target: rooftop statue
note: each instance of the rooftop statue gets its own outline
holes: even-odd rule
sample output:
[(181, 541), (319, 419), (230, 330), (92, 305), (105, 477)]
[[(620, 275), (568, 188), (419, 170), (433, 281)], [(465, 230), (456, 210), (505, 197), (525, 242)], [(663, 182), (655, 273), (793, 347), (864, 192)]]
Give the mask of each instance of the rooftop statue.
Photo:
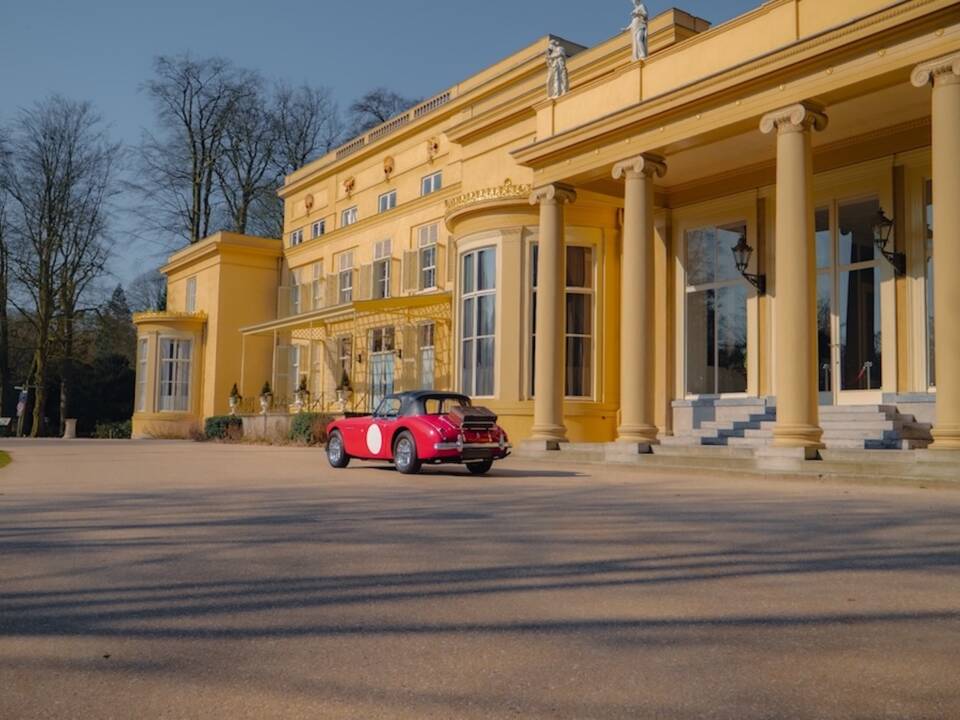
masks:
[(547, 94), (549, 98), (556, 98), (566, 94), (569, 89), (569, 82), (566, 64), (566, 51), (556, 39), (551, 39), (546, 52), (546, 60), (548, 69), (547, 80)]
[(625, 29), (630, 31), (632, 39), (633, 51), (633, 60), (645, 60), (648, 55), (648, 12), (643, 2), (639, 0), (632, 0), (634, 6), (631, 17), (631, 25)]

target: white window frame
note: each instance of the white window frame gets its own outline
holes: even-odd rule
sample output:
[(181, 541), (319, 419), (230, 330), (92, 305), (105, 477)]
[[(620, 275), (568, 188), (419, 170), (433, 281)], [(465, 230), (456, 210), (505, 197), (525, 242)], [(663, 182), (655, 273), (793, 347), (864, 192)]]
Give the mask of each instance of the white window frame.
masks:
[(397, 191), (394, 189), (380, 195), (378, 199), (378, 212), (383, 213), (396, 208), (397, 206)]
[[(932, 214), (933, 208), (932, 179), (924, 176), (922, 186), (922, 202), (921, 211), (922, 215), (924, 259), (924, 313), (926, 368), (926, 374), (925, 381), (929, 392), (935, 392), (936, 386), (935, 339), (933, 321), (936, 306), (933, 306), (934, 260), (935, 241)], [(928, 220), (927, 213), (928, 204), (931, 209), (931, 215)]]
[[(392, 244), (390, 238), (375, 243), (374, 261), (372, 271), (372, 298), (377, 299), (385, 299), (391, 297)], [(378, 277), (378, 272), (382, 268), (382, 277)]]
[(186, 283), (184, 308), (187, 313), (192, 313), (196, 312), (197, 288), (198, 283), (197, 276), (194, 276), (187, 278)]
[(138, 338), (137, 345), (136, 405), (136, 412), (146, 412), (147, 408), (147, 395), (149, 363), (149, 337)]
[(300, 272), (296, 269), (290, 269), (289, 274), (289, 315), (296, 315), (301, 312), (300, 301), (300, 282), (299, 278)]
[(422, 178), (421, 183), (421, 196), (426, 196), (442, 189), (443, 185), (443, 179), (442, 181), (443, 171), (438, 171)]
[(312, 238), (316, 239), (317, 238), (325, 234), (325, 219), (321, 219), (312, 223)]
[(338, 304), (346, 304), (352, 302), (353, 298), (354, 251), (348, 251), (338, 255)]
[(312, 309), (315, 310), (320, 309), (323, 305), (324, 298), (323, 293), (323, 260), (318, 260), (313, 265), (313, 277), (311, 285), (311, 289), (313, 306)]
[(352, 373), (353, 367), (353, 337), (350, 335), (337, 336), (336, 342), (337, 352), (337, 367), (339, 371), (338, 375), (334, 380), (338, 385), (344, 372), (353, 383)]
[[(420, 389), (435, 389), (436, 383), (436, 322), (428, 322), (417, 325), (417, 361), (418, 383)], [(424, 371), (428, 364), (426, 359), (429, 359), (429, 379)]]
[[(193, 339), (174, 336), (160, 336), (158, 344), (157, 381), (157, 410), (162, 413), (186, 413), (190, 411), (192, 397), (192, 384), (191, 380), (193, 349)], [(170, 358), (165, 357), (164, 351), (169, 346), (173, 351)], [(170, 368), (170, 381), (165, 381), (167, 367)], [(164, 393), (165, 386), (169, 386), (171, 393)], [(186, 349), (186, 358), (182, 357), (184, 345)], [(184, 389), (185, 393), (176, 392), (177, 388)]]
[[(461, 254), (459, 263), (461, 282), (460, 304), (459, 308), (460, 322), (459, 328), (460, 386), (462, 392), (472, 397), (492, 398), (496, 396), (497, 390), (496, 361), (496, 336), (497, 314), (496, 300), (497, 294), (497, 265), (499, 248), (495, 245), (486, 245)], [(477, 392), (477, 353), (480, 340), (491, 340), (493, 345), (493, 379), (491, 393), (482, 395)], [(479, 299), (488, 296), (494, 297), (494, 311), (493, 334), (479, 335)], [(478, 289), (479, 270), (480, 266), (479, 259), (482, 252), (492, 252), (494, 256), (494, 286), (483, 290)], [(472, 280), (473, 290), (465, 293), (463, 281), (467, 257), (473, 257), (473, 275)], [(463, 369), (468, 351), (466, 347), (468, 342), (473, 342), (470, 354), (472, 367), (471, 382), (468, 384), (463, 376)], [(472, 300), (472, 320), (473, 334), (469, 337), (464, 336), (467, 305)]]
[(290, 237), (290, 246), (295, 247), (303, 243), (303, 228), (299, 228), (291, 232)]
[(358, 210), (358, 206), (351, 206), (351, 207), (344, 209), (341, 214), (341, 227), (347, 227), (358, 222), (359, 218)]
[(439, 223), (433, 223), (428, 225), (422, 226), (418, 229), (418, 240), (419, 290), (425, 290), (435, 289), (438, 287), (437, 262), (439, 231)]

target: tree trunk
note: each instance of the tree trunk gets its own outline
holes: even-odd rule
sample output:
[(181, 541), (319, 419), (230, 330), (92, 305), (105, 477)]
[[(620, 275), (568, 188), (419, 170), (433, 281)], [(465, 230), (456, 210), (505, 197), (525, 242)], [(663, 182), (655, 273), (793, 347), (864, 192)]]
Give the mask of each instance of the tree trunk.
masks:
[(60, 420), (59, 424), (60, 436), (64, 435), (66, 427), (66, 421), (70, 411), (70, 396), (72, 392), (74, 339), (74, 322), (72, 313), (68, 313), (64, 319), (63, 346), (63, 358), (61, 372), (60, 395)]
[(30, 436), (35, 438), (41, 436), (44, 428), (44, 408), (46, 401), (47, 361), (45, 346), (46, 342), (45, 336), (35, 353), (34, 369), (35, 399), (34, 403), (32, 424)]

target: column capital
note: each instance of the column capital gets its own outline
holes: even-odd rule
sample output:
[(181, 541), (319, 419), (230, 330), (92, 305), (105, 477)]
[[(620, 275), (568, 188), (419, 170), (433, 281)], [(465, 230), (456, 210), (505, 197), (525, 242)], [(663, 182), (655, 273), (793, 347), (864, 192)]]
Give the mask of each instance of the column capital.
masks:
[(614, 179), (618, 180), (625, 176), (630, 177), (644, 176), (649, 178), (662, 177), (666, 174), (667, 168), (664, 158), (651, 154), (644, 154), (614, 164), (612, 174)]
[(555, 183), (535, 188), (530, 195), (530, 205), (545, 204), (564, 204), (576, 202), (577, 194), (573, 187), (560, 183)]
[(950, 55), (922, 63), (914, 68), (911, 74), (911, 83), (916, 87), (920, 88), (930, 84), (951, 83), (960, 82), (960, 53), (955, 53)]
[(822, 107), (811, 103), (803, 102), (782, 108), (771, 112), (763, 116), (760, 123), (760, 131), (767, 135), (776, 129), (778, 133), (803, 132), (811, 128), (821, 132), (827, 127), (828, 119)]

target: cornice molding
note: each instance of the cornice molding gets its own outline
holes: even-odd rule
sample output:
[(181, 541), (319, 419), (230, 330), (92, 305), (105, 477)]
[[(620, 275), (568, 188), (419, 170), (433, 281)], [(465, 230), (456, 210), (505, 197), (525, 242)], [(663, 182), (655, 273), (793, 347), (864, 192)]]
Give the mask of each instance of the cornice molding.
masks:
[(187, 312), (169, 311), (152, 311), (148, 312), (141, 312), (132, 314), (132, 320), (135, 325), (150, 323), (168, 323), (166, 322), (197, 324), (204, 324), (207, 320), (207, 313), (200, 311), (191, 313)]
[[(906, 0), (894, 6), (802, 39), (791, 45), (773, 50), (735, 66), (721, 70), (649, 98), (638, 104), (618, 110), (513, 151), (513, 156), (520, 164), (532, 167), (546, 165), (586, 144), (606, 144), (627, 126), (649, 125), (654, 126), (672, 122), (676, 113), (692, 113), (724, 97), (734, 98), (740, 84), (750, 84), (783, 82), (797, 67), (814, 59), (826, 64), (828, 54), (848, 53), (853, 43), (870, 44), (892, 27), (890, 23), (907, 14), (913, 14), (907, 22), (930, 23), (935, 13), (945, 13), (954, 10), (945, 0)], [(679, 52), (730, 24), (724, 23), (661, 52), (649, 62), (668, 53)], [(840, 45), (847, 37), (858, 33), (864, 36)], [(874, 25), (889, 25), (875, 30)], [(837, 47), (821, 48), (832, 43)]]

